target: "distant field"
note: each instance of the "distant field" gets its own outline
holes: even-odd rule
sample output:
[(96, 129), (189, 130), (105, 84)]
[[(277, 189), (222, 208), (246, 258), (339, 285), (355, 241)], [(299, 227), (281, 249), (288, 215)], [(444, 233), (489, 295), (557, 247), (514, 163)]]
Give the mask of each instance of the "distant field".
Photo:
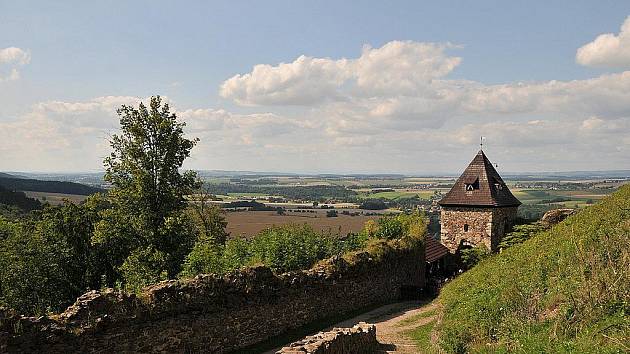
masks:
[(343, 215), (340, 213), (338, 217), (325, 217), (325, 211), (319, 211), (316, 213), (291, 213), (289, 212), (285, 215), (279, 215), (275, 212), (259, 211), (243, 211), (241, 212), (230, 212), (226, 213), (226, 219), (228, 223), (227, 230), (233, 236), (252, 236), (266, 228), (276, 225), (280, 225), (292, 223), (299, 224), (308, 224), (312, 226), (317, 230), (325, 231), (329, 231), (335, 234), (344, 235), (350, 232), (359, 232), (363, 227), (364, 223), (369, 220), (378, 219), (380, 216), (353, 216)]
[(229, 198), (230, 197), (257, 197), (268, 196), (267, 194), (261, 193), (247, 193), (243, 192), (239, 193), (235, 192), (228, 193)]
[(38, 199), (41, 203), (47, 202), (52, 205), (56, 205), (63, 204), (64, 200), (68, 200), (73, 203), (79, 203), (85, 200), (88, 197), (83, 195), (79, 195), (56, 193), (45, 192), (23, 191), (28, 197)]
[(557, 198), (564, 198), (570, 200), (551, 203), (548, 204), (554, 204), (573, 207), (577, 204), (580, 207), (588, 205), (588, 201), (596, 202), (609, 194), (602, 194), (607, 190), (589, 190), (591, 189), (565, 191), (561, 190), (520, 189), (511, 189), (512, 193), (524, 204), (537, 204)]
[(409, 198), (418, 195), (422, 199), (428, 199), (434, 194), (434, 190), (396, 190), (392, 192), (390, 191), (376, 193), (360, 192), (359, 197), (363, 199), (377, 199), (381, 198), (394, 200), (401, 198)]

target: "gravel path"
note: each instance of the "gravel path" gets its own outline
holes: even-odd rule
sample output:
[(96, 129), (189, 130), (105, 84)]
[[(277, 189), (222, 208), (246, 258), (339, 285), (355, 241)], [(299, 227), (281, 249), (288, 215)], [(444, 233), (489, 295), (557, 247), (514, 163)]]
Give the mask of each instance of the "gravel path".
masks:
[(351, 327), (359, 322), (365, 322), (375, 324), (377, 328), (377, 337), (379, 341), (383, 346), (383, 352), (388, 353), (420, 353), (414, 341), (405, 336), (404, 332), (425, 324), (431, 321), (435, 320), (436, 315), (427, 316), (411, 323), (402, 322), (408, 319), (419, 315), (422, 313), (435, 310), (437, 306), (436, 304), (416, 301), (409, 301), (386, 305), (348, 320), (335, 324), (334, 327)]
[[(382, 346), (382, 353), (420, 353), (414, 341), (408, 338), (404, 334), (405, 332), (427, 323), (435, 319), (436, 315), (434, 314), (419, 319), (409, 323), (404, 321), (417, 315), (418, 316), (422, 313), (435, 310), (438, 306), (432, 303), (417, 301), (406, 301), (385, 305), (347, 320), (337, 323), (330, 327), (323, 330), (329, 330), (335, 327), (351, 327), (361, 322), (366, 322), (376, 325), (377, 329), (377, 338)], [(281, 348), (279, 348), (265, 352), (265, 354), (272, 354)]]

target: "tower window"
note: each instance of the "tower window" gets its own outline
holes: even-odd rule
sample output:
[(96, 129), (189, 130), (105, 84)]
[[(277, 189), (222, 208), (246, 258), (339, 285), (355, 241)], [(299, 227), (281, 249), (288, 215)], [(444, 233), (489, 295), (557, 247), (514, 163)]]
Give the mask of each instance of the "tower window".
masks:
[(492, 178), (496, 191), (497, 190), (502, 190), (504, 186), (504, 183), (502, 181), (495, 177)]
[(479, 181), (478, 177), (470, 177), (464, 180), (465, 188), (466, 192), (471, 191), (479, 189)]
[(464, 232), (468, 232), (469, 230), (469, 226), (468, 224), (464, 224)]

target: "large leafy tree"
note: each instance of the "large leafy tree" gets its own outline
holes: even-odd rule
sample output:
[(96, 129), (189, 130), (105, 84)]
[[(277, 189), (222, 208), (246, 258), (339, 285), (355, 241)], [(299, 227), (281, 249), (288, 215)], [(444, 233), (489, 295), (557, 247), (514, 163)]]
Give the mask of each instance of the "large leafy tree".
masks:
[[(194, 244), (195, 236), (189, 221), (183, 212), (186, 207), (185, 196), (198, 187), (195, 173), (191, 171), (180, 173), (180, 169), (198, 140), (185, 138), (183, 129), (186, 123), (180, 122), (167, 104), (158, 96), (151, 98), (149, 108), (141, 103), (136, 107), (123, 105), (117, 112), (120, 117), (121, 133), (113, 136), (110, 142), (113, 151), (104, 161), (106, 171), (105, 180), (113, 184), (108, 196), (113, 205), (95, 232), (95, 242), (111, 246), (115, 251), (110, 256), (113, 263), (134, 279), (140, 279), (139, 270), (148, 268), (146, 264), (139, 264), (145, 260), (150, 260), (153, 274), (161, 272), (153, 268), (158, 264), (169, 277), (177, 274), (182, 260)], [(123, 265), (121, 256), (135, 255), (126, 258)], [(147, 281), (155, 280), (155, 276), (151, 276)]]

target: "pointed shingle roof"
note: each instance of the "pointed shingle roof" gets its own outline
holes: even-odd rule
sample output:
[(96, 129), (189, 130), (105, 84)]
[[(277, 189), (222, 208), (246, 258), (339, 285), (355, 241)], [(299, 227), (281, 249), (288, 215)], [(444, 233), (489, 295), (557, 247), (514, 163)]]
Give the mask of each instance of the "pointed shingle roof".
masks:
[(440, 200), (439, 204), (443, 206), (483, 206), (492, 207), (517, 206), (521, 203), (510, 191), (482, 150), (480, 150), (456, 182), (450, 191)]

